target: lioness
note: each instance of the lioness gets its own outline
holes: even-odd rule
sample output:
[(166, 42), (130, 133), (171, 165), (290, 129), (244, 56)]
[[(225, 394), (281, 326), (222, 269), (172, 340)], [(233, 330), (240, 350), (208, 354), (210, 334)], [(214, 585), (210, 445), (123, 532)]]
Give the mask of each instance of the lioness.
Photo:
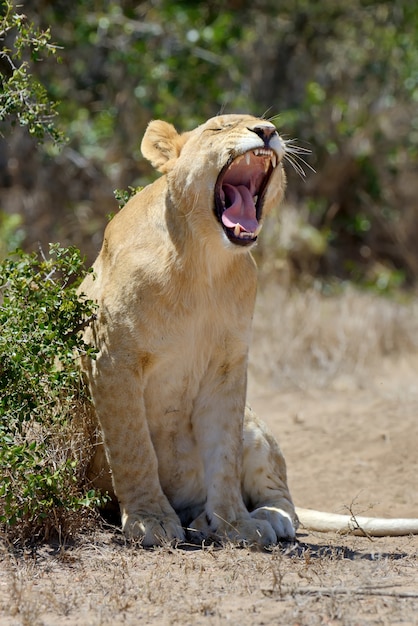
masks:
[[(179, 135), (172, 125), (159, 121), (151, 122), (142, 141), (142, 153), (164, 175), (133, 197), (107, 227), (101, 252), (79, 291), (99, 303), (97, 318), (85, 332), (85, 340), (97, 348), (97, 359), (83, 361), (104, 440), (92, 462), (91, 475), (97, 486), (118, 496), (124, 533), (148, 546), (188, 538), (197, 542), (214, 538), (264, 545), (295, 537), (298, 521), (287, 484), (285, 462), (277, 443), (245, 403), (248, 348), (256, 288), (256, 268), (250, 250), (255, 244), (266, 214), (282, 200), (286, 181), (282, 163), (288, 147), (271, 122), (246, 115), (224, 115), (210, 119), (193, 131)], [(301, 520), (307, 528), (375, 534), (406, 534), (418, 531), (418, 520), (378, 520), (296, 509)]]
[(266, 214), (282, 199), (286, 181), (282, 163), (286, 147), (272, 122), (246, 115), (224, 115), (213, 118), (192, 131), (179, 135), (171, 124), (160, 121), (150, 122), (141, 145), (143, 154), (164, 175), (135, 195), (107, 226), (102, 247), (91, 274), (82, 282), (81, 291), (99, 304), (97, 319), (86, 331), (84, 339), (98, 349), (97, 359), (84, 362), (102, 434), (113, 483), (107, 482), (105, 456), (99, 450), (93, 466), (98, 485), (114, 491), (120, 504), (124, 532), (129, 536), (141, 539), (144, 546), (185, 539), (185, 528), (190, 539), (197, 541), (215, 537), (265, 545), (296, 536), (297, 518), (287, 484), (285, 462), (277, 443), (245, 403), (248, 349), (256, 288), (256, 267), (250, 251), (255, 244)]

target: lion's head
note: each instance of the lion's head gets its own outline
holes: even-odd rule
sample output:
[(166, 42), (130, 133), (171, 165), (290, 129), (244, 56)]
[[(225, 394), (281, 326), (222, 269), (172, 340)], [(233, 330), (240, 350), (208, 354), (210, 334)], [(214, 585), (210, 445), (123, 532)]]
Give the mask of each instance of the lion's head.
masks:
[(170, 196), (178, 210), (184, 212), (200, 231), (206, 235), (222, 233), (224, 242), (227, 246), (242, 249), (254, 244), (261, 229), (264, 217), (272, 207), (280, 202), (285, 188), (285, 177), (282, 162), (285, 152), (285, 144), (272, 122), (247, 115), (223, 115), (212, 118), (194, 130), (180, 135), (171, 124), (161, 121), (154, 121), (149, 124), (141, 145), (142, 153), (159, 171), (166, 173)]

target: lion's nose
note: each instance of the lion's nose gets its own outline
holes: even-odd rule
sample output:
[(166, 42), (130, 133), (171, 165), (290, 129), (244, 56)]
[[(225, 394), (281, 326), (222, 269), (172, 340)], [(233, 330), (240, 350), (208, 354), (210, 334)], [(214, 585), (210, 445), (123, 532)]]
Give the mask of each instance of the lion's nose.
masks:
[(275, 135), (277, 131), (275, 127), (271, 125), (261, 125), (261, 124), (247, 129), (257, 134), (264, 142), (267, 147), (271, 138), (271, 137)]

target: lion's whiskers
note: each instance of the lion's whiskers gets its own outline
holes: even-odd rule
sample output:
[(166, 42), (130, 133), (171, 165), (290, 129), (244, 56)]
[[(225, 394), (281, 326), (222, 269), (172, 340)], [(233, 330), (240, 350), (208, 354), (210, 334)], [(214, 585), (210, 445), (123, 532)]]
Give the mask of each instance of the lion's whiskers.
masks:
[(306, 155), (311, 154), (311, 150), (295, 144), (293, 139), (289, 140), (284, 140), (285, 152), (285, 158), (299, 175), (301, 178), (305, 178), (306, 174), (304, 166), (310, 170), (314, 173), (317, 171), (300, 155)]

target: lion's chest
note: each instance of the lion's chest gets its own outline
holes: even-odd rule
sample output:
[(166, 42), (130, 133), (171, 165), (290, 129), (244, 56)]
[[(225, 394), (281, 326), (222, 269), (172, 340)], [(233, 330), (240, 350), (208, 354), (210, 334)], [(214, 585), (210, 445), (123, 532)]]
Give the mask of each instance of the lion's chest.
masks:
[(171, 353), (166, 355), (156, 367), (148, 379), (144, 397), (146, 409), (146, 414), (153, 444), (158, 460), (160, 481), (164, 491), (177, 510), (187, 506), (190, 501), (198, 502), (204, 500), (204, 473), (200, 448), (194, 432), (195, 408), (196, 401), (202, 391), (202, 381), (207, 366), (202, 358), (196, 358), (190, 345), (178, 346), (177, 354)]
[[(226, 363), (235, 359), (238, 354), (246, 354), (246, 341), (239, 342), (231, 337), (231, 333), (226, 324), (220, 323), (214, 324), (209, 316), (202, 311), (200, 316), (192, 316), (182, 331), (174, 324), (161, 343), (156, 354), (156, 361), (147, 379), (144, 396), (147, 419), (152, 440), (158, 458), (160, 481), (164, 491), (177, 510), (192, 501), (197, 502), (205, 500), (203, 453), (202, 449), (206, 444), (196, 433), (198, 422), (202, 419), (203, 407), (211, 406), (222, 411), (223, 397), (219, 389)], [(232, 340), (236, 346), (231, 349)]]

